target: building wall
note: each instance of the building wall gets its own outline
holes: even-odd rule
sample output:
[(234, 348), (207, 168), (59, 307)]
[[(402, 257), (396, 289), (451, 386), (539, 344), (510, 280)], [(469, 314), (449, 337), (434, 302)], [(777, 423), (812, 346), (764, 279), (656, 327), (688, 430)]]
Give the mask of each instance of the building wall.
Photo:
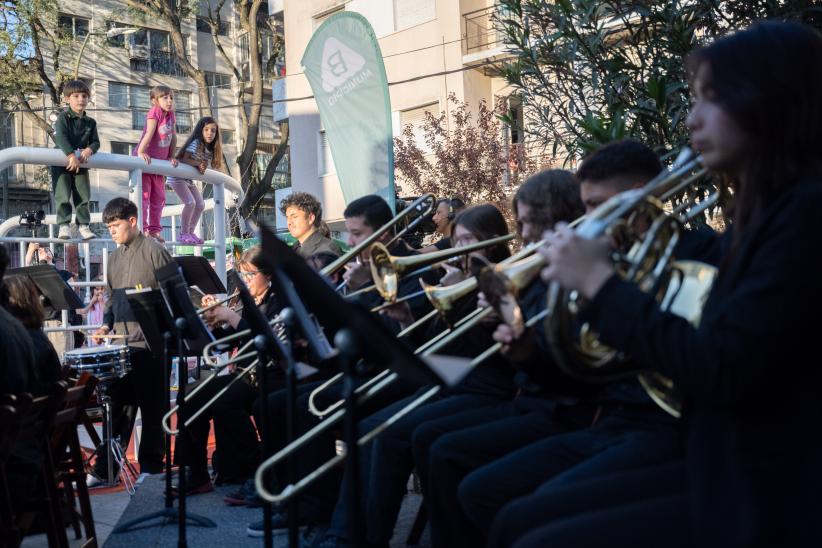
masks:
[[(398, 112), (436, 102), (438, 111), (448, 108), (446, 97), (452, 92), (459, 100), (469, 102), (474, 108), (483, 99), (492, 104), (494, 93), (505, 93), (505, 84), (476, 69), (460, 70), (466, 67), (464, 61), (463, 14), (494, 4), (492, 0), (434, 0), (432, 5), (425, 0), (353, 0), (347, 2), (324, 0), (283, 0), (284, 11), (287, 72), (284, 95), (290, 99), (313, 95), (307, 80), (301, 73), (300, 59), (321, 15), (337, 6), (344, 6), (345, 10), (358, 12), (367, 18), (375, 30), (384, 59), (389, 84), (436, 73), (452, 72), (388, 87), (395, 121), (399, 119)], [(320, 122), (315, 100), (290, 101), (287, 105), (289, 119), (293, 185), (295, 190), (311, 192), (323, 201), (325, 216), (332, 223), (341, 219), (345, 204), (335, 174), (324, 175), (318, 171)], [(402, 128), (394, 127), (395, 135)]]

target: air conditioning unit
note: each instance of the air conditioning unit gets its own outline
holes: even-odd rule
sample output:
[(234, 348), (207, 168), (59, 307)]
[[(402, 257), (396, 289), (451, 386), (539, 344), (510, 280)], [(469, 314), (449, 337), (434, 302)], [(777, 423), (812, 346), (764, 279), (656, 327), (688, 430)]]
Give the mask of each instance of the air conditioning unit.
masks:
[(149, 49), (147, 45), (128, 44), (129, 59), (136, 59), (145, 60), (149, 59)]

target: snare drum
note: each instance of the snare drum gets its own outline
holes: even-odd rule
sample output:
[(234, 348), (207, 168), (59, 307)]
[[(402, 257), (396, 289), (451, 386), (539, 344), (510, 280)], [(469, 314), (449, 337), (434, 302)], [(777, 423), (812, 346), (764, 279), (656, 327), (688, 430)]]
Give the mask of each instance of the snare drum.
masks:
[(78, 375), (87, 372), (91, 374), (101, 381), (112, 380), (124, 376), (130, 369), (128, 346), (120, 345), (105, 345), (92, 347), (75, 349), (64, 353), (64, 365), (76, 371)]

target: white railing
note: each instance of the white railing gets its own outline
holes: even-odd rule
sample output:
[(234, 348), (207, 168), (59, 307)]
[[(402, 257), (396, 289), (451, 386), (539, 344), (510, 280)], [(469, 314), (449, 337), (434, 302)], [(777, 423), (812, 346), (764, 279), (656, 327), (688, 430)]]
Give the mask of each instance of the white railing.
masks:
[[(234, 194), (234, 203), (240, 203), (243, 193), (240, 183), (228, 175), (209, 169), (202, 175), (194, 167), (182, 163), (174, 168), (169, 161), (155, 160), (148, 164), (138, 157), (105, 153), (98, 153), (93, 155), (83, 167), (94, 169), (129, 171), (129, 187), (130, 199), (137, 205), (138, 215), (138, 226), (142, 226), (142, 173), (147, 173), (188, 178), (213, 185), (213, 199), (207, 200), (207, 209), (214, 208), (214, 230), (215, 270), (225, 285), (226, 282), (225, 240), (226, 236), (226, 208), (225, 193), (226, 189)], [(59, 149), (26, 147), (12, 147), (0, 151), (0, 171), (12, 165), (23, 164), (54, 166), (67, 166), (66, 156)], [(12, 218), (0, 223), (0, 242), (11, 229), (19, 227), (18, 219)], [(182, 205), (164, 207), (163, 217), (178, 215), (182, 209)], [(102, 213), (92, 213), (91, 223), (102, 223)], [(53, 225), (56, 220), (54, 215), (47, 215), (44, 224)], [(16, 242), (49, 240), (52, 238), (34, 239), (15, 238)], [(62, 239), (60, 243), (84, 243), (80, 240), (67, 241)], [(107, 244), (110, 240), (94, 240), (95, 243)]]

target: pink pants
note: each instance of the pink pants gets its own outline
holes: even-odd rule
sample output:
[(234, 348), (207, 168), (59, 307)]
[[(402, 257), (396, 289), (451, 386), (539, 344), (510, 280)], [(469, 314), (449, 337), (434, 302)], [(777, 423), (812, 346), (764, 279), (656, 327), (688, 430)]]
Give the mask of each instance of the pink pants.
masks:
[(166, 202), (164, 183), (164, 176), (156, 174), (148, 174), (144, 173), (142, 176), (142, 195), (143, 231), (147, 233), (159, 233), (162, 229), (161, 220), (162, 210)]

